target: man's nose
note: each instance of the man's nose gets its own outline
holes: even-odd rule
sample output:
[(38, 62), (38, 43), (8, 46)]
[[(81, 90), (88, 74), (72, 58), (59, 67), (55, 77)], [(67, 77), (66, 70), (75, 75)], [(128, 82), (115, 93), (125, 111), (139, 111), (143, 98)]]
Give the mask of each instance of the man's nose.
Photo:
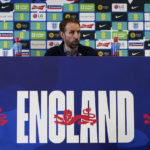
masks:
[(74, 34), (74, 38), (80, 39), (80, 33), (76, 32)]

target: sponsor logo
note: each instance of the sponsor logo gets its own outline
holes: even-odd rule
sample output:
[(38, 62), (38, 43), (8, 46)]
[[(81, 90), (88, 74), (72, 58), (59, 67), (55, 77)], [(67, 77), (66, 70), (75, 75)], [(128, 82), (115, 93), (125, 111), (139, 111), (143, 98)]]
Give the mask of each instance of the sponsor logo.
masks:
[(150, 49), (150, 41), (145, 41), (145, 49)]
[(31, 49), (46, 49), (46, 41), (41, 41), (37, 40), (39, 41), (34, 40), (33, 42), (31, 39)]
[(29, 22), (15, 22), (15, 26), (14, 24), (15, 30), (29, 30)]
[(91, 23), (92, 22), (80, 22), (80, 29), (83, 30), (94, 30), (95, 28), (95, 22)]
[(15, 24), (16, 29), (21, 29), (21, 23), (15, 23), (16, 25)]
[(90, 35), (91, 34), (83, 34), (83, 36), (84, 38)]
[(119, 50), (119, 56), (128, 56), (128, 50)]
[(145, 18), (145, 21), (150, 21), (150, 13), (146, 13), (144, 14)]
[(83, 25), (79, 28), (91, 28), (95, 25), (93, 24), (88, 24), (90, 25), (82, 24)]
[(150, 40), (150, 32), (149, 31), (145, 31), (145, 38), (146, 40)]
[(93, 40), (89, 40), (88, 39), (80, 41), (81, 44), (86, 46), (89, 47), (89, 46), (93, 48), (95, 48), (95, 41)]
[(111, 39), (111, 32), (109, 31), (96, 31), (96, 39), (104, 39), (102, 40), (107, 39)]
[(136, 34), (135, 33), (131, 33), (130, 36), (131, 38), (135, 38)]
[(102, 25), (99, 25), (100, 28), (102, 28), (106, 26), (106, 24)]
[(71, 15), (69, 14), (67, 14), (63, 17), (66, 19), (70, 19), (71, 17)]
[(54, 32), (48, 31), (47, 34), (47, 39), (61, 39), (60, 35), (58, 31), (52, 31)]
[(150, 56), (150, 50), (145, 50), (145, 56)]
[(100, 40), (102, 41), (96, 41), (96, 49), (110, 49), (111, 47), (111, 41), (109, 40), (104, 40), (106, 41)]
[(3, 3), (10, 3), (12, 1), (10, 0), (0, 0), (2, 4)]
[(69, 5), (64, 5), (63, 10), (65, 12), (77, 12), (78, 10), (78, 4), (67, 4)]
[(145, 22), (145, 30), (150, 30), (150, 22)]
[(103, 5), (99, 5), (98, 4), (97, 9), (101, 11), (102, 9), (103, 11)]
[(95, 13), (80, 13), (80, 21), (94, 21), (95, 19)]
[(113, 3), (112, 6), (112, 12), (127, 12), (127, 4), (123, 3), (117, 4), (119, 3)]
[(96, 11), (107, 12), (111, 11), (111, 7), (108, 3), (108, 5), (104, 4), (98, 4), (96, 7)]
[[(142, 3), (139, 5), (128, 5), (128, 10), (131, 12), (143, 12), (144, 10), (144, 5)], [(138, 3), (137, 2), (137, 4), (138, 4)]]
[(44, 31), (31, 31), (31, 39), (36, 39), (34, 40), (39, 39), (44, 39), (42, 40), (46, 39), (46, 32)]
[(143, 30), (143, 22), (129, 22), (128, 25), (128, 30)]
[(29, 49), (30, 45), (29, 41), (25, 40), (21, 40), (22, 48), (23, 49)]
[(9, 13), (0, 13), (0, 21), (13, 21), (13, 13), (11, 12)]
[(80, 35), (81, 33), (81, 39), (94, 39), (95, 37), (95, 32), (87, 31), (81, 31)]
[(111, 13), (96, 13), (96, 20), (99, 21), (110, 21), (111, 19)]
[(4, 9), (10, 7), (8, 6), (3, 6), (0, 8)]
[(29, 3), (15, 3), (14, 6), (15, 11), (29, 11)]
[(129, 49), (144, 49), (144, 43), (139, 41), (129, 41), (128, 45), (129, 47)]
[(47, 41), (47, 47), (48, 49), (52, 47), (60, 45), (62, 41)]
[(131, 9), (133, 10), (138, 8), (140, 6), (132, 6)]
[[(62, 13), (47, 13), (47, 21), (61, 21), (62, 19)], [(71, 16), (67, 17), (70, 18), (70, 17)]]
[(99, 43), (98, 42), (97, 47), (102, 47), (100, 46), (107, 47), (110, 45), (110, 42), (106, 43)]
[(31, 50), (30, 53), (31, 56), (44, 56), (44, 55), (46, 51), (47, 50)]
[(13, 22), (0, 22), (0, 30), (5, 30), (5, 31), (9, 30), (13, 30)]
[(58, 23), (54, 22), (50, 25), (52, 25), (52, 29), (57, 30), (55, 29), (59, 30), (58, 25)]
[(87, 4), (80, 4), (80, 12), (89, 12), (93, 11), (94, 13), (95, 9), (95, 4), (91, 4), (93, 3), (89, 4), (85, 3)]
[(13, 39), (13, 31), (0, 31), (0, 39)]
[(141, 52), (136, 52), (131, 54), (134, 56), (137, 55)]
[(119, 41), (120, 45), (120, 49), (127, 49), (127, 41), (123, 41), (121, 40)]
[(133, 23), (133, 29), (138, 29), (139, 25), (137, 22), (135, 23)]
[(149, 7), (150, 9), (150, 4), (149, 3), (145, 3), (144, 6), (144, 11), (146, 12), (150, 12)]
[(103, 52), (101, 51), (99, 51), (98, 54), (99, 56), (103, 56)]
[(24, 53), (30, 52), (28, 51), (30, 50), (25, 50), (27, 49), (21, 51)]
[(126, 40), (127, 38), (127, 32), (125, 31), (113, 31), (112, 33), (112, 37), (114, 40), (114, 37), (117, 37), (121, 40)]
[(31, 21), (46, 21), (46, 14), (44, 13), (31, 13)]
[(129, 39), (143, 39), (143, 31), (133, 31), (135, 32), (131, 31), (129, 33)]
[(117, 16), (114, 17), (117, 19), (122, 17), (122, 15), (121, 15)]
[(29, 50), (22, 50), (22, 56), (25, 56), (23, 57), (27, 56), (26, 57), (29, 56)]
[(111, 22), (96, 22), (96, 30), (110, 30), (111, 28)]
[(3, 4), (0, 4), (0, 11), (4, 12), (8, 11), (6, 12), (13, 11), (13, 4), (12, 3), (8, 4), (10, 3), (5, 4), (7, 3)]
[(29, 40), (29, 35), (30, 37), (29, 32), (30, 31), (24, 30), (18, 30), (20, 31), (15, 31), (14, 34), (15, 36), (13, 37), (19, 37), (20, 39), (24, 39)]
[(50, 12), (61, 12), (62, 10), (62, 6), (60, 5), (47, 5), (47, 11)]
[(127, 21), (127, 13), (112, 13), (112, 20), (115, 21)]
[(56, 1), (50, 0), (46, 0), (47, 4), (50, 5), (54, 5), (54, 3), (58, 5), (70, 4), (71, 3), (78, 2), (80, 0), (54, 0)]
[(79, 0), (68, 0), (66, 1), (75, 2), (79, 2)]
[(60, 22), (47, 22), (47, 30), (59, 30), (59, 26)]
[(77, 19), (78, 21), (79, 15), (78, 17), (78, 13), (69, 13), (71, 14), (68, 13), (64, 13), (63, 15), (65, 19), (71, 19), (69, 18)]
[(129, 50), (128, 53), (129, 51), (129, 56), (144, 56), (144, 51), (142, 50)]
[(98, 54), (100, 56), (111, 56), (111, 51), (109, 50), (101, 50), (103, 51), (99, 51)]
[(133, 46), (142, 47), (145, 45), (142, 43), (129, 43), (129, 47), (135, 47)]
[(46, 6), (42, 4), (32, 4), (31, 7), (31, 11), (45, 11)]
[(0, 49), (0, 56), (13, 56), (13, 49), (11, 48), (12, 49), (6, 48), (2, 48), (4, 49)]
[(49, 38), (54, 38), (54, 33), (49, 33)]
[(29, 21), (30, 18), (29, 13), (25, 13), (22, 12), (18, 13), (14, 13), (14, 20), (17, 21)]
[(103, 50), (103, 56), (111, 56), (111, 50)]
[(134, 12), (136, 13), (128, 13), (128, 20), (131, 21), (143, 21), (143, 15), (144, 14), (140, 13)]

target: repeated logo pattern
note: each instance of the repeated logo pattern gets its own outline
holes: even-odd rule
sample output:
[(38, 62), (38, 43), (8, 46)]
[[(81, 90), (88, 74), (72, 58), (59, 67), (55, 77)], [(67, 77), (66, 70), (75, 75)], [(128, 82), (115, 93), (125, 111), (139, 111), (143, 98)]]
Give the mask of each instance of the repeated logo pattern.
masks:
[(5, 51), (12, 49), (14, 38), (19, 37), (23, 46), (23, 56), (43, 56), (47, 49), (56, 45), (62, 41), (62, 40), (59, 34), (59, 25), (60, 21), (64, 18), (76, 18), (79, 20), (81, 28), (81, 39), (80, 43), (86, 46), (89, 46), (93, 48), (98, 51), (100, 56), (111, 56), (111, 42), (113, 42), (113, 38), (117, 36), (121, 45), (119, 55), (122, 56), (150, 56), (150, 2), (145, 3), (145, 2), (139, 4), (134, 3), (134, 4), (126, 2), (127, 3), (120, 3), (114, 2), (110, 3), (97, 2), (96, 4), (92, 3), (80, 3), (77, 1), (72, 3), (67, 1), (60, 4), (51, 3), (49, 1), (41, 3), (0, 3), (0, 55), (3, 56), (1, 52), (2, 50)]

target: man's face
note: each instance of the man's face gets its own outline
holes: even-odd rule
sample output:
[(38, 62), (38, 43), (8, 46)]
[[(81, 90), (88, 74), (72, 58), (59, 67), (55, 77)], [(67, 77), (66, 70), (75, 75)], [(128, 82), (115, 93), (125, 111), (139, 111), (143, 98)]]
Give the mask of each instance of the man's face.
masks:
[(65, 28), (65, 31), (63, 32), (61, 32), (61, 36), (64, 40), (65, 44), (70, 48), (72, 49), (76, 49), (78, 46), (80, 38), (80, 26), (76, 23), (68, 23)]

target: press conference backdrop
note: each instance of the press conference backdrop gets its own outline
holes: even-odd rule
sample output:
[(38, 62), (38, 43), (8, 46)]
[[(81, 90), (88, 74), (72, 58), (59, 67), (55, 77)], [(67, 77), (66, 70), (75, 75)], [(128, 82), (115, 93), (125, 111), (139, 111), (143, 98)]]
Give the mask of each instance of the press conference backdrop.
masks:
[(111, 42), (113, 42), (113, 38), (117, 36), (121, 45), (119, 53), (120, 56), (150, 56), (150, 0), (106, 0), (0, 0), (0, 55), (3, 56), (7, 55), (12, 57), (12, 49), (15, 37), (20, 37), (23, 49), (22, 52), (23, 56), (43, 56), (47, 49), (60, 44), (62, 40), (59, 34), (59, 25), (60, 21), (64, 18), (76, 18), (79, 20), (81, 27), (81, 39), (80, 43), (84, 45), (92, 47), (99, 52), (99, 56), (111, 56)]

